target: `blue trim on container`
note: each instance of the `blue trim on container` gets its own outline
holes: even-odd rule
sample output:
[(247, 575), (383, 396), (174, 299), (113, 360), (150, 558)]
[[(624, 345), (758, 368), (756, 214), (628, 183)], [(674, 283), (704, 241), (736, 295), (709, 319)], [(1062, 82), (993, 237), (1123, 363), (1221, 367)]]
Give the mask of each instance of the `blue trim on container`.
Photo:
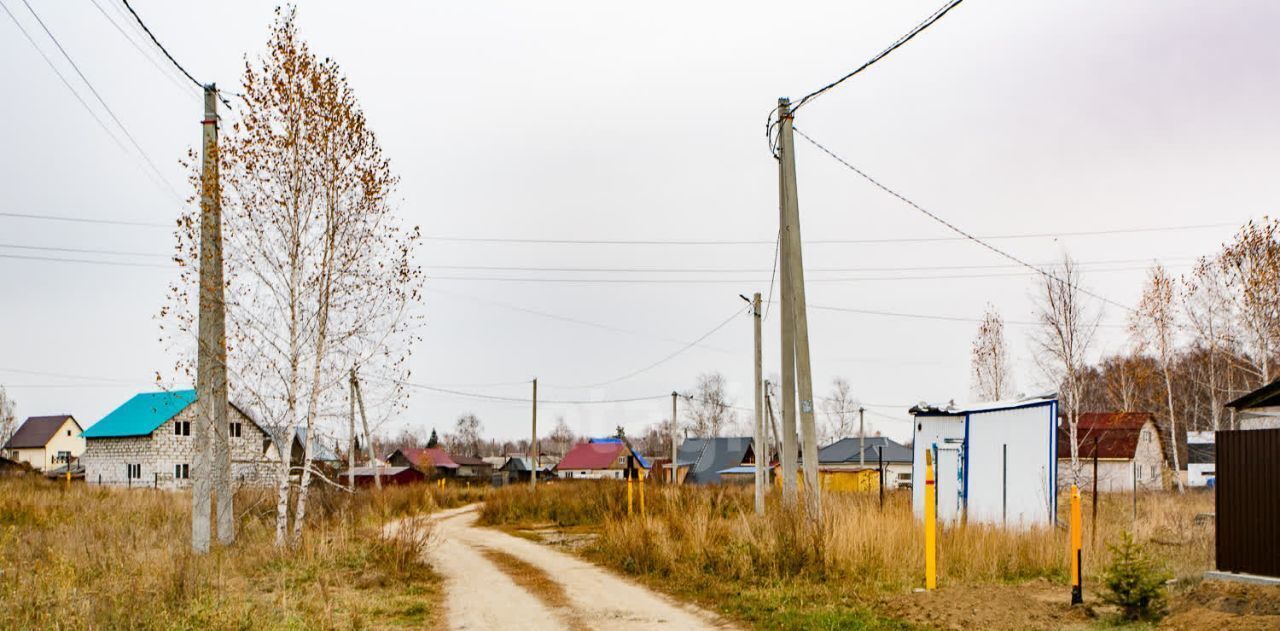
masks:
[(960, 447), (963, 449), (961, 464), (962, 469), (961, 474), (961, 496), (963, 508), (967, 516), (969, 493), (969, 452), (971, 413), (966, 413), (964, 421), (964, 437)]

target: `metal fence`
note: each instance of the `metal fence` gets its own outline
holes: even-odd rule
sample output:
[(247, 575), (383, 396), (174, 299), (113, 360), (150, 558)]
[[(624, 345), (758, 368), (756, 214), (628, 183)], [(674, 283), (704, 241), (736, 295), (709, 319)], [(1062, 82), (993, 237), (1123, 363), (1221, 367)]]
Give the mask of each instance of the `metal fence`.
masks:
[(1219, 570), (1224, 571), (1280, 577), (1280, 429), (1220, 431), (1216, 433), (1216, 507), (1216, 562)]

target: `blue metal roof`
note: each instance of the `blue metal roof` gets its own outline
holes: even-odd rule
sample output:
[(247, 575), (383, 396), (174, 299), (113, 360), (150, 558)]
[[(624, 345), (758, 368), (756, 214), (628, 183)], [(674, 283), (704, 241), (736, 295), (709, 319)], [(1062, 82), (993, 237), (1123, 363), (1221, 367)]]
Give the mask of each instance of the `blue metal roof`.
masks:
[(86, 430), (81, 434), (85, 438), (102, 438), (144, 436), (149, 435), (166, 422), (181, 412), (196, 400), (196, 390), (185, 390), (139, 393)]

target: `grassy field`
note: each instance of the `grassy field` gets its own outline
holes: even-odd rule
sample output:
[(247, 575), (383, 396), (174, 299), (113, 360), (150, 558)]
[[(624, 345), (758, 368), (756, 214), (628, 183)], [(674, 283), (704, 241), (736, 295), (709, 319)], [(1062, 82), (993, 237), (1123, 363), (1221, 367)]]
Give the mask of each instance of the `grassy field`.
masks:
[(201, 556), (190, 553), (190, 495), (163, 491), (111, 489), (46, 481), (38, 476), (0, 477), (0, 629), (379, 629), (418, 628), (435, 622), (441, 581), (420, 559), (430, 531), (428, 522), (401, 529), (394, 539), (381, 536), (383, 526), (391, 520), (479, 499), (482, 493), (422, 486), (390, 488), (380, 494), (365, 491), (354, 496), (325, 489), (313, 492), (307, 532), (299, 548), (282, 553), (273, 547), (274, 497), (262, 491), (242, 492), (236, 497), (238, 540), (234, 546)]
[[(833, 494), (827, 497), (823, 523), (815, 530), (771, 498), (767, 519), (753, 518), (750, 488), (650, 488), (644, 516), (626, 517), (625, 486), (613, 482), (546, 485), (533, 495), (522, 487), (501, 490), (489, 498), (482, 512), (482, 522), (511, 529), (563, 528), (597, 535), (578, 551), (596, 561), (632, 575), (654, 587), (696, 601), (741, 622), (768, 629), (892, 629), (952, 624), (933, 617), (930, 608), (947, 609), (946, 595), (972, 597), (976, 615), (986, 602), (1009, 609), (1009, 620), (981, 620), (985, 626), (1008, 624), (1010, 628), (1087, 627), (1106, 620), (1107, 608), (1068, 609), (1068, 534), (1061, 528), (1018, 530), (972, 525), (944, 528), (939, 535), (939, 597), (912, 593), (923, 584), (923, 529), (911, 514), (907, 493), (891, 493), (882, 510), (875, 495)], [(1212, 496), (1204, 493), (1140, 495), (1135, 521), (1129, 496), (1102, 496), (1095, 544), (1091, 534), (1089, 497), (1084, 504), (1086, 594), (1096, 603), (1097, 579), (1108, 556), (1106, 545), (1130, 530), (1181, 584), (1194, 585), (1212, 562), (1212, 522), (1196, 516), (1213, 511)], [(1023, 623), (1039, 616), (1044, 624)]]

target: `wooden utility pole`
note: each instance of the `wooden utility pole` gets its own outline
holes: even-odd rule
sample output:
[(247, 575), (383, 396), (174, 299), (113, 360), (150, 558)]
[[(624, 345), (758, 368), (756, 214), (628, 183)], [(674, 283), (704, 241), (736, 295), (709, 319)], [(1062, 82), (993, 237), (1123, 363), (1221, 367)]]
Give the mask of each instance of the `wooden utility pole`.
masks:
[(355, 465), (355, 454), (358, 444), (355, 427), (356, 399), (356, 378), (354, 366), (350, 371), (349, 390), (349, 402), (350, 406), (349, 423), (348, 473), (348, 481), (349, 489), (354, 491), (354, 485), (355, 475), (354, 471)]
[(762, 405), (763, 392), (762, 345), (761, 293), (755, 292), (752, 299), (752, 306), (754, 337), (754, 411), (755, 415), (754, 436), (755, 482), (755, 513), (762, 517), (765, 512), (765, 469), (767, 464), (764, 460), (768, 451), (765, 437), (764, 420)]
[(224, 546), (234, 542), (233, 496), (230, 491), (231, 480), (227, 417), (225, 310), (219, 177), (217, 163), (217, 90), (214, 84), (204, 86), (204, 95), (201, 199), (197, 384), (198, 413), (195, 424), (195, 451), (191, 473), (193, 480), (192, 509), (192, 548), (197, 554), (209, 551), (211, 536), (210, 528), (212, 496), (216, 490), (218, 542)]
[(670, 482), (673, 486), (678, 483), (678, 470), (677, 466), (678, 440), (677, 404), (678, 396), (677, 391), (671, 393), (672, 400), (671, 405), (671, 458), (670, 469), (671, 473)]
[(374, 469), (374, 476), (376, 489), (382, 490), (381, 475), (381, 467), (376, 458), (373, 443), (373, 439), (369, 429), (366, 409), (358, 379), (353, 369), (352, 378), (352, 383), (361, 418), (366, 444), (366, 450), (369, 466)]
[[(798, 395), (801, 447), (807, 493), (806, 497), (810, 518), (815, 521), (821, 516), (821, 496), (818, 477), (817, 439), (814, 412), (810, 354), (807, 324), (807, 314), (794, 149), (793, 120), (788, 99), (780, 98), (778, 103), (779, 125), (779, 164), (781, 215), (780, 229), (782, 272), (780, 276), (782, 283), (784, 342), (783, 354), (784, 406), (784, 432), (788, 431), (787, 408), (793, 408), (789, 425), (795, 426), (796, 420), (791, 397)], [(799, 392), (787, 393), (788, 373), (794, 374), (793, 386)]]
[(537, 378), (532, 379), (532, 411), (530, 455), (530, 490), (536, 489), (536, 480), (538, 469), (538, 445), (537, 422)]
[(865, 435), (864, 416), (865, 408), (860, 406), (858, 411), (859, 413), (859, 445), (860, 449), (859, 454), (859, 462), (860, 466), (865, 466)]

